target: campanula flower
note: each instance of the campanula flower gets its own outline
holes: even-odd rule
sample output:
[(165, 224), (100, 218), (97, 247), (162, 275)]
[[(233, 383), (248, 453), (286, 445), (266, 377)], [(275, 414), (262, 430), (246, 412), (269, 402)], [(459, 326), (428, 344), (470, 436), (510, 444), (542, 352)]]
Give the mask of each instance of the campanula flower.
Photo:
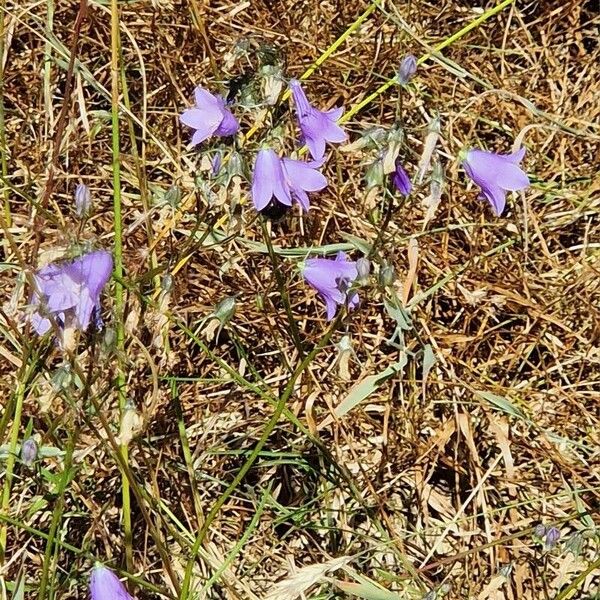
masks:
[(100, 564), (98, 562), (91, 571), (89, 586), (91, 600), (133, 600), (133, 598), (128, 592), (125, 586), (118, 578), (114, 572)]
[(417, 69), (417, 61), (414, 55), (408, 53), (403, 59), (400, 65), (399, 70), (397, 76), (398, 82), (402, 85), (406, 85), (414, 75)]
[(328, 322), (334, 318), (338, 305), (347, 305), (349, 309), (356, 307), (359, 301), (358, 294), (354, 291), (349, 291), (352, 284), (358, 277), (357, 265), (355, 261), (348, 261), (345, 252), (339, 252), (335, 259), (317, 258), (309, 259), (305, 261), (302, 273), (304, 278), (320, 295), (326, 304)]
[(93, 315), (98, 316), (100, 305), (100, 294), (112, 274), (113, 263), (111, 254), (103, 249), (79, 257), (72, 261), (49, 264), (38, 271), (34, 276), (37, 288), (33, 293), (31, 304), (37, 309), (31, 315), (30, 319), (34, 329), (39, 335), (43, 335), (51, 329), (51, 322), (48, 316), (52, 315), (58, 325), (62, 328), (69, 326), (82, 331), (87, 330)]
[(181, 122), (195, 130), (192, 139), (192, 145), (199, 144), (213, 135), (222, 136), (229, 136), (235, 134), (239, 128), (239, 123), (228, 108), (226, 106), (225, 101), (221, 96), (212, 94), (199, 86), (195, 90), (195, 96), (196, 106), (185, 110), (180, 117)]
[(505, 155), (474, 149), (468, 151), (463, 162), (463, 166), (467, 174), (481, 189), (481, 195), (489, 201), (496, 215), (500, 216), (505, 208), (506, 198), (506, 192), (522, 190), (528, 187), (530, 183), (527, 174), (518, 166), (525, 154), (525, 148), (523, 147), (519, 150), (509, 155)]
[(91, 194), (89, 189), (87, 185), (81, 183), (77, 185), (75, 192), (75, 207), (76, 213), (79, 218), (82, 218), (88, 215), (91, 209)]
[(392, 181), (397, 190), (404, 196), (408, 196), (412, 189), (412, 184), (407, 172), (403, 167), (398, 157), (395, 162), (395, 171), (391, 174)]
[(309, 208), (309, 200), (307, 192), (319, 191), (327, 186), (327, 180), (317, 169), (323, 163), (315, 161), (307, 162), (279, 157), (272, 149), (264, 148), (259, 151), (255, 163), (252, 185), (252, 196), (255, 209), (260, 211), (266, 208), (272, 201), (287, 206), (292, 206), (292, 200), (296, 200), (306, 212)]
[(326, 111), (321, 111), (310, 104), (299, 81), (294, 79), (290, 81), (290, 86), (296, 107), (297, 118), (306, 144), (314, 160), (321, 160), (324, 155), (326, 142), (335, 143), (340, 143), (346, 140), (346, 134), (337, 123), (343, 113), (343, 108), (339, 107)]

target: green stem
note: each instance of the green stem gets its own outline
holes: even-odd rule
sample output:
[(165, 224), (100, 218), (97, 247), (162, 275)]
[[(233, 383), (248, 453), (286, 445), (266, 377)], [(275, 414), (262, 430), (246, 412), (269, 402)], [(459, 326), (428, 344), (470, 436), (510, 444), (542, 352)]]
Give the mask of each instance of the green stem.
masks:
[(281, 298), (283, 303), (290, 329), (290, 333), (300, 357), (304, 357), (304, 351), (296, 320), (293, 315), (289, 298), (288, 289), (286, 283), (279, 267), (279, 262), (277, 256), (274, 251), (269, 232), (264, 219), (261, 224), (265, 242), (273, 268)]
[[(121, 199), (120, 162), (119, 109), (119, 64), (120, 52), (119, 13), (117, 0), (111, 0), (111, 89), (112, 139), (113, 199), (114, 219), (113, 223), (114, 237), (115, 302), (116, 322), (116, 344), (119, 361), (116, 382), (119, 405), (122, 415), (127, 400), (123, 367), (124, 347), (124, 327), (123, 323), (124, 315), (124, 288), (122, 284), (123, 274), (122, 214)], [(122, 486), (122, 515), (127, 569), (132, 571), (133, 565), (130, 492), (129, 482), (123, 470), (121, 474)], [(120, 452), (124, 463), (128, 463), (128, 449), (126, 445), (121, 445)]]
[[(49, 531), (44, 555), (43, 568), (38, 595), (39, 600), (45, 599), (50, 573), (55, 573), (55, 569), (50, 570), (53, 563), (52, 553), (60, 547), (55, 544), (56, 535), (62, 517), (64, 506), (64, 496), (67, 486), (71, 479), (72, 459), (75, 443), (76, 433), (71, 433), (69, 437), (65, 455), (63, 471), (59, 484), (56, 502), (53, 512), (51, 524)], [(52, 592), (49, 597), (53, 597)]]
[(259, 440), (247, 459), (231, 483), (210, 510), (204, 523), (196, 538), (186, 570), (181, 592), (180, 600), (187, 600), (189, 592), (194, 563), (208, 530), (224, 504), (237, 488), (256, 460), (285, 409), (286, 405), (294, 390), (296, 382), (317, 354), (329, 341), (339, 322), (343, 312), (340, 312), (330, 328), (315, 347), (302, 361), (291, 376), (282, 394), (278, 400), (273, 414), (267, 423)]
[[(7, 515), (10, 504), (11, 492), (11, 488), (16, 457), (16, 451), (18, 440), (25, 393), (25, 383), (20, 376), (17, 384), (15, 410), (10, 436), (9, 449), (7, 460), (2, 500), (2, 513)], [(4, 564), (6, 550), (7, 536), (7, 528), (4, 524), (0, 530), (0, 565)]]

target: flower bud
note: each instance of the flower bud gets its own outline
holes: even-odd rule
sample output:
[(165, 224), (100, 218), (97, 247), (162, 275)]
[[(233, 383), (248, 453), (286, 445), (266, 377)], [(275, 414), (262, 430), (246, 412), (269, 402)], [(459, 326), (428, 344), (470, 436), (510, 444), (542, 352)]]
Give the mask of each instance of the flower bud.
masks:
[(379, 280), (381, 285), (385, 287), (389, 287), (394, 283), (395, 279), (395, 272), (393, 266), (388, 264), (384, 264), (380, 269), (379, 274)]
[(87, 217), (91, 211), (92, 204), (91, 199), (91, 194), (89, 189), (87, 185), (81, 183), (77, 185), (75, 192), (75, 208), (77, 216), (81, 219)]
[(535, 527), (534, 532), (534, 536), (537, 538), (541, 539), (545, 537), (547, 530), (544, 524), (539, 524)]
[(414, 75), (417, 69), (417, 60), (413, 54), (407, 54), (403, 59), (400, 65), (399, 70), (397, 76), (398, 83), (405, 86)]
[(222, 163), (222, 159), (221, 155), (218, 151), (213, 157), (211, 161), (211, 173), (212, 177), (216, 177), (218, 174), (220, 170)]
[(235, 297), (231, 296), (221, 301), (216, 307), (214, 313), (214, 317), (219, 320), (221, 324), (227, 323), (234, 316), (236, 308), (236, 301)]
[(365, 174), (366, 189), (371, 189), (377, 187), (382, 186), (384, 179), (383, 166), (382, 161), (378, 159), (369, 166)]
[(547, 530), (545, 540), (544, 546), (546, 550), (552, 549), (558, 542), (560, 540), (561, 534), (559, 529), (555, 527), (552, 527)]
[(33, 438), (29, 438), (24, 441), (21, 447), (20, 457), (22, 462), (28, 467), (32, 466), (37, 458), (38, 450), (38, 446), (36, 442)]
[(365, 283), (368, 279), (370, 272), (370, 262), (366, 257), (362, 257), (357, 260), (356, 265), (357, 272), (358, 276), (359, 283)]

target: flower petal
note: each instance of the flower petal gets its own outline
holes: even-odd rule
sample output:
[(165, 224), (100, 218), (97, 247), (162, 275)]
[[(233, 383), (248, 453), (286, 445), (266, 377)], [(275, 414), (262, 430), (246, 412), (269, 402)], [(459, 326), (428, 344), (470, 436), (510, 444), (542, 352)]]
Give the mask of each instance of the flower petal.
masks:
[(321, 190), (327, 187), (327, 180), (324, 175), (314, 168), (308, 163), (298, 160), (283, 158), (282, 162), (290, 187), (294, 191), (300, 189), (311, 192)]
[(509, 163), (504, 167), (500, 177), (499, 175), (496, 180), (499, 186), (505, 190), (514, 191), (521, 190), (529, 187), (530, 183), (528, 176), (517, 165)]
[(281, 160), (272, 149), (261, 149), (256, 158), (252, 186), (252, 195), (255, 208), (260, 211), (265, 208), (274, 195), (284, 205), (291, 206), (292, 201), (289, 189), (285, 182), (284, 177)]

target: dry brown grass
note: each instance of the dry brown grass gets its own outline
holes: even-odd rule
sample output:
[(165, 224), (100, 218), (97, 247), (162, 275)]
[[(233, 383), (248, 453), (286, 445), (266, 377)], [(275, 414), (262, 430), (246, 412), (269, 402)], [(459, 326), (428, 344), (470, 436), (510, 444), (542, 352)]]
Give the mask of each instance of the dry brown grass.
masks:
[[(429, 193), (428, 177), (407, 202), (395, 209), (376, 263), (392, 263), (396, 273), (395, 292), (401, 297), (409, 272), (407, 249), (412, 236), (418, 243), (416, 273), (407, 296), (413, 326), (404, 331), (408, 365), (341, 419), (332, 414), (355, 382), (385, 370), (403, 352), (388, 342), (396, 325), (382, 303), (389, 294), (374, 278), (361, 292), (362, 306), (347, 318), (295, 385), (288, 407), (255, 463), (212, 521), (195, 563), (192, 582), (198, 591), (232, 554), (205, 598), (278, 598), (350, 598), (365, 577), (403, 598), (419, 598), (434, 590), (446, 598), (566, 599), (599, 597), (600, 415), (599, 388), (600, 110), (598, 16), (593, 0), (516, 2), (422, 66), (403, 99), (404, 161), (414, 175), (429, 121), (439, 113), (443, 130), (437, 147), (445, 169), (444, 195), (433, 220), (426, 222), (423, 200)], [(272, 47), (287, 76), (299, 76), (368, 6), (361, 2), (214, 2), (158, 0), (121, 4), (122, 56), (132, 119), (122, 110), (121, 142), (126, 306), (124, 355), (115, 355), (100, 334), (82, 342), (76, 360), (86, 377), (53, 393), (49, 383), (64, 359), (49, 341), (40, 346), (16, 309), (28, 303), (20, 268), (33, 267), (74, 242), (110, 248), (113, 243), (110, 100), (110, 16), (106, 3), (91, 3), (78, 40), (73, 85), (59, 138), (68, 59), (58, 50), (72, 47), (79, 3), (57, 2), (49, 35), (45, 2), (5, 0), (4, 95), (7, 176), (3, 190), (11, 205), (13, 250), (5, 239), (1, 286), (2, 444), (9, 448), (17, 395), (25, 393), (18, 440), (33, 431), (44, 445), (74, 456), (66, 478), (65, 455), (41, 458), (34, 471), (16, 463), (7, 513), (0, 518), (9, 531), (0, 589), (10, 597), (20, 576), (30, 598), (37, 597), (44, 563), (50, 574), (46, 597), (85, 598), (87, 572), (94, 557), (126, 571), (139, 598), (176, 597), (176, 590), (153, 536), (157, 534), (180, 586), (194, 539), (207, 514), (244, 463), (273, 412), (272, 402), (232, 376), (225, 365), (278, 398), (301, 359), (290, 333), (271, 260), (247, 241), (262, 241), (261, 227), (247, 201), (248, 183), (210, 204), (194, 185), (202, 155), (186, 148), (188, 135), (177, 120), (199, 82), (214, 88), (245, 71), (255, 75), (260, 48)], [(321, 104), (353, 106), (393, 73), (405, 52), (421, 55), (481, 13), (469, 1), (385, 2), (310, 78), (307, 92)], [(366, 194), (363, 178), (367, 154), (335, 150), (326, 167), (332, 185), (312, 201), (311, 213), (271, 225), (273, 245), (287, 249), (344, 242), (348, 234), (373, 243), (380, 227), (382, 195)], [(468, 144), (506, 151), (523, 131), (532, 188), (511, 200), (503, 218), (495, 218), (468, 187), (456, 156)], [(114, 382), (120, 363), (125, 368), (127, 396), (143, 420), (129, 445), (129, 466), (142, 502), (132, 499), (133, 562), (126, 562), (118, 463), (92, 399), (117, 436), (120, 418)], [(311, 349), (327, 330), (319, 302), (296, 273), (296, 260), (279, 257), (305, 352)], [(352, 140), (372, 125), (393, 125), (398, 88), (391, 88), (347, 124)], [(206, 317), (221, 300), (235, 294), (235, 318), (203, 349), (179, 324), (206, 336)], [(95, 216), (79, 232), (72, 205), (72, 191), (80, 179), (90, 186), (95, 202)], [(562, 541), (550, 552), (532, 537), (538, 523), (559, 526)], [(205, 248), (197, 236), (219, 220), (231, 240)], [(350, 334), (354, 351), (347, 378), (337, 366), (339, 341)], [(181, 214), (159, 201), (173, 184), (179, 187), (187, 207)], [(424, 383), (422, 353), (428, 343), (437, 359)], [(157, 278), (173, 272), (172, 288), (158, 299)], [(242, 148), (251, 157), (267, 131), (263, 127)], [(243, 39), (250, 45), (248, 58), (233, 60), (232, 50)], [(255, 111), (238, 109), (245, 132), (253, 125)], [(104, 299), (109, 332), (114, 324), (114, 302)], [(577, 556), (569, 550), (580, 539), (583, 546)], [(290, 151), (297, 131), (287, 129)], [(56, 142), (56, 170), (49, 173)]]

